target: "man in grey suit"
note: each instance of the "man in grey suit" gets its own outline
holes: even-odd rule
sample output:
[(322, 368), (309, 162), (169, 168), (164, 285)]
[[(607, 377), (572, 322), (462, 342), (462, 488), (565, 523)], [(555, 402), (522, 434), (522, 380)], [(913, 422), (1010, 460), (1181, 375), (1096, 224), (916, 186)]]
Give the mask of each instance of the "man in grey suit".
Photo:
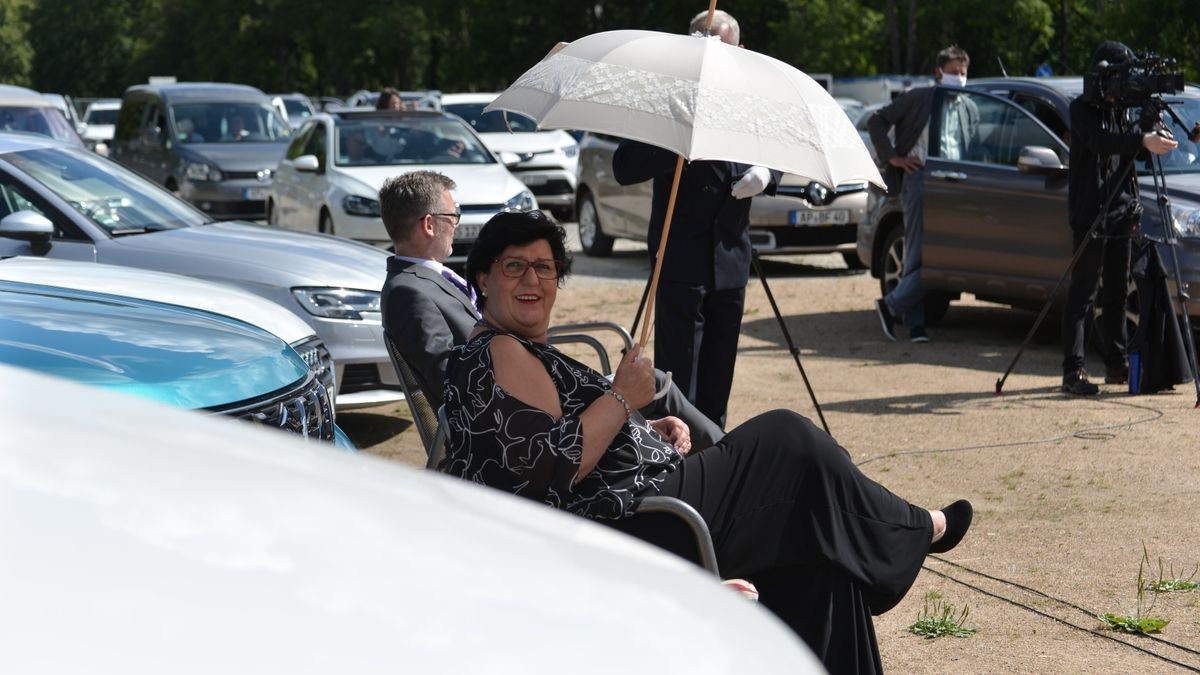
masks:
[[(388, 274), (382, 293), (382, 318), (385, 331), (412, 369), (421, 389), (434, 408), (442, 406), (446, 363), (452, 346), (465, 343), (479, 318), (469, 286), (462, 277), (441, 263), (450, 255), (460, 212), (452, 192), (457, 186), (449, 177), (431, 171), (415, 171), (387, 180), (380, 192), (382, 219), (394, 246), (395, 255), (388, 259)], [(692, 405), (673, 385), (666, 395), (640, 411), (649, 419), (675, 415), (689, 427), (691, 446), (701, 450), (714, 444), (725, 434)], [(660, 387), (666, 382), (665, 374), (655, 371)]]
[[(868, 123), (871, 140), (880, 162), (886, 163), (884, 176), (889, 192), (894, 194), (898, 189), (902, 200), (905, 235), (904, 263), (901, 280), (886, 296), (874, 301), (885, 337), (895, 342), (894, 325), (898, 316), (909, 330), (911, 341), (917, 343), (930, 341), (925, 328), (924, 301), (926, 292), (921, 283), (921, 247), (923, 235), (923, 199), (924, 165), (929, 146), (929, 126), (935, 89), (928, 87), (910, 91), (874, 113)], [(958, 158), (965, 156), (966, 140), (970, 138), (970, 126), (978, 121), (977, 110), (972, 119), (970, 102), (947, 97), (962, 108), (946, 118), (955, 122), (955, 129), (946, 124), (939, 147)], [(937, 53), (935, 76), (939, 83), (965, 87), (969, 63), (968, 54), (955, 44)], [(887, 135), (894, 132), (894, 143)]]

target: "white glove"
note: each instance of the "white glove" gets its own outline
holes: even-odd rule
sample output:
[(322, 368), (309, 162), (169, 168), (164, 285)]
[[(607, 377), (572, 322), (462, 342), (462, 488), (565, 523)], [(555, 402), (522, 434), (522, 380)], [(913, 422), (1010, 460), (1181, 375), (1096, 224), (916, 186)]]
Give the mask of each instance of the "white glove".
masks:
[(771, 178), (770, 170), (761, 166), (753, 166), (731, 187), (731, 196), (737, 199), (743, 199), (755, 196), (765, 190)]

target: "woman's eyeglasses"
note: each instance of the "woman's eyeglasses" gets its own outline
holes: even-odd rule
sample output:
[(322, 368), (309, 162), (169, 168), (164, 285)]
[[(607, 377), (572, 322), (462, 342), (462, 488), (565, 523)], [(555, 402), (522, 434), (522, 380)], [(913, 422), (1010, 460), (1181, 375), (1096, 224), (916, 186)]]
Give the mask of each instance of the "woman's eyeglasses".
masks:
[(545, 280), (553, 280), (559, 278), (562, 261), (547, 259), (542, 259), (531, 261), (514, 257), (508, 257), (495, 260), (504, 276), (512, 278), (519, 278), (524, 276), (527, 269), (532, 268), (538, 278)]

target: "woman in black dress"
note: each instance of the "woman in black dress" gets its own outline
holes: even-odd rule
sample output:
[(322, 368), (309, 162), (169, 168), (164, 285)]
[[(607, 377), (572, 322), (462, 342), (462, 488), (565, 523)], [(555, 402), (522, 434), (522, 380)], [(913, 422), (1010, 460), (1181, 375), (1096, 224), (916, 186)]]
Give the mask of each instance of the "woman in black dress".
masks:
[(803, 416), (778, 409), (745, 422), (710, 449), (691, 451), (686, 425), (674, 418), (646, 421), (637, 412), (655, 393), (651, 365), (636, 346), (621, 360), (612, 381), (547, 345), (546, 337), (559, 282), (570, 271), (563, 230), (538, 212), (498, 214), (484, 226), (467, 260), (467, 276), (483, 305), (483, 318), (468, 342), (453, 351), (446, 371), (445, 402), (449, 424), (446, 472), (595, 519), (619, 520), (631, 513), (638, 497), (657, 494), (678, 497), (696, 508), (710, 527), (722, 572), (755, 581), (764, 604), (795, 630), (832, 672), (879, 672), (881, 668), (871, 617), (895, 606), (913, 583), (927, 552), (947, 551), (960, 541), (971, 523), (971, 504), (961, 500), (937, 512), (910, 505), (861, 473), (840, 446)]

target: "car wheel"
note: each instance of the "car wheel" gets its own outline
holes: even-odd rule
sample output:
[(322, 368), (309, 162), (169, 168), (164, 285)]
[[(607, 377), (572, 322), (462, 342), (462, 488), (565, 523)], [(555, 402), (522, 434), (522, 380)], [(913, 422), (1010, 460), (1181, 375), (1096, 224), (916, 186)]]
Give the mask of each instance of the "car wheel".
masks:
[[(888, 232), (882, 254), (880, 281), (881, 295), (887, 295), (899, 282), (903, 274), (904, 258), (904, 232), (902, 226), (895, 226)], [(925, 311), (925, 322), (927, 326), (937, 325), (944, 317), (949, 307), (952, 296), (942, 291), (928, 291), (924, 299)]]
[(266, 216), (267, 224), (273, 226), (279, 226), (279, 220), (277, 211), (273, 200), (268, 200), (266, 207)]
[(328, 211), (322, 210), (319, 221), (318, 231), (321, 233), (330, 234), (334, 234), (334, 225), (331, 216)]
[(578, 226), (581, 243), (584, 252), (591, 256), (598, 257), (604, 257), (610, 255), (613, 247), (614, 239), (603, 232), (594, 199), (589, 192), (582, 192), (578, 200)]
[(848, 269), (853, 270), (864, 270), (867, 266), (861, 262), (856, 252), (843, 252), (842, 256)]
[[(1103, 310), (1104, 289), (1102, 280), (1098, 286), (1088, 326), (1089, 341), (1096, 352), (1103, 358), (1107, 358), (1106, 349), (1107, 339), (1104, 331)], [(1139, 289), (1134, 278), (1130, 276), (1127, 282), (1126, 297), (1124, 308), (1127, 344), (1135, 344), (1135, 340), (1141, 338), (1138, 334), (1140, 326), (1140, 302)]]

